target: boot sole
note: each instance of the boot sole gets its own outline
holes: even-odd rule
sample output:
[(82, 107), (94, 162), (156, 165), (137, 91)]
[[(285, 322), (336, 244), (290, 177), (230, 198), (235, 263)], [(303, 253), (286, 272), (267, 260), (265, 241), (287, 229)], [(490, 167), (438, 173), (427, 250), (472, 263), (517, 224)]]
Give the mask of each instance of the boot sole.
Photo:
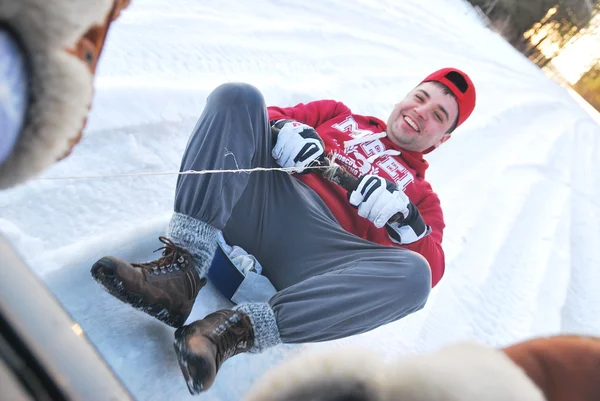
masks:
[(176, 335), (173, 345), (181, 371), (185, 379), (187, 387), (191, 395), (196, 395), (208, 389), (204, 384), (205, 380), (211, 376), (210, 367), (209, 363), (204, 358), (193, 353), (189, 350), (185, 343), (185, 337)]
[(174, 328), (178, 328), (184, 325), (186, 318), (182, 316), (169, 313), (166, 307), (161, 304), (148, 305), (142, 296), (125, 290), (123, 282), (115, 277), (110, 277), (98, 272), (92, 267), (92, 278), (96, 281), (110, 294), (121, 301), (131, 306), (136, 309), (145, 313)]

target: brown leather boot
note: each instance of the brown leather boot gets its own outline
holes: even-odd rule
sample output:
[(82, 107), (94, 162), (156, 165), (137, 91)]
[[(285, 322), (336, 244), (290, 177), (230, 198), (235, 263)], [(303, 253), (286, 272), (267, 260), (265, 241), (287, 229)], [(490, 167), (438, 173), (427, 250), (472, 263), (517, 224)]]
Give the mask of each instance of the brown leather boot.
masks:
[(220, 310), (208, 315), (204, 318), (176, 330), (174, 345), (181, 371), (184, 375), (189, 392), (193, 395), (205, 391), (211, 387), (219, 369), (226, 360), (235, 355), (246, 352), (254, 345), (254, 331), (249, 317), (240, 311), (230, 310)]
[(182, 327), (192, 310), (196, 297), (200, 290), (206, 283), (206, 278), (200, 278), (195, 268), (193, 258), (189, 252), (175, 244), (165, 237), (158, 237), (166, 245), (154, 251), (163, 250), (162, 256), (154, 261), (143, 263), (130, 263), (111, 256), (103, 257), (93, 265), (91, 271), (92, 277), (104, 287), (109, 293), (117, 298), (173, 327)]

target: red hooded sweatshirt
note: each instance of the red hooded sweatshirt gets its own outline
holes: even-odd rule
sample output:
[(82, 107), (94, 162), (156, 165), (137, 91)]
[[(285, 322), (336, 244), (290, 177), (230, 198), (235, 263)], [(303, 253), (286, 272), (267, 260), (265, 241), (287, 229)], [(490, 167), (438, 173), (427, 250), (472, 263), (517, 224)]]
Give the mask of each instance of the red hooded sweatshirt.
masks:
[(425, 179), (425, 172), (429, 165), (423, 158), (423, 153), (406, 151), (396, 147), (386, 136), (386, 124), (378, 118), (353, 114), (349, 108), (342, 103), (331, 100), (320, 100), (285, 108), (270, 106), (268, 110), (269, 120), (290, 119), (304, 123), (314, 128), (325, 143), (325, 148), (328, 155), (335, 155), (335, 161), (356, 177), (366, 174), (375, 174), (397, 183), (419, 210), (426, 224), (431, 227), (431, 233), (423, 238), (411, 244), (399, 245), (393, 242), (384, 228), (377, 229), (368, 219), (359, 216), (357, 209), (348, 203), (347, 193), (343, 188), (328, 181), (317, 174), (294, 175), (313, 189), (323, 200), (344, 229), (367, 240), (386, 246), (403, 247), (419, 253), (429, 262), (432, 275), (432, 288), (438, 283), (444, 274), (445, 266), (444, 253), (441, 244), (445, 225), (439, 198)]

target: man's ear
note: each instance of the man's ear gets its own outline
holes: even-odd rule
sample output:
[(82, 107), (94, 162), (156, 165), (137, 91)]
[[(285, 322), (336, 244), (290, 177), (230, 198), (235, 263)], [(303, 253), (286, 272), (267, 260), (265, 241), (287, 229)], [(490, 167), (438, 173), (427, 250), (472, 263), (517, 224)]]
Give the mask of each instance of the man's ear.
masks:
[(445, 142), (451, 138), (451, 133), (445, 133), (440, 140), (436, 145), (436, 147), (438, 147)]
[(423, 154), (427, 154), (431, 152), (440, 146), (445, 142), (451, 138), (451, 134), (449, 133), (445, 133), (439, 141), (424, 151), (423, 150)]

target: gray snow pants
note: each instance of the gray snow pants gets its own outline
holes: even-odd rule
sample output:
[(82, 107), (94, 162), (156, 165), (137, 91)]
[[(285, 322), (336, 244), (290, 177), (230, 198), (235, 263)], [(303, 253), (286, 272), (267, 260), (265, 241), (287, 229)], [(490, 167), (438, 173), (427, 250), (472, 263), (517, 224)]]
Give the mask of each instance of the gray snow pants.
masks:
[[(241, 247), (256, 257), (263, 267), (263, 274), (268, 277), (278, 292), (269, 302), (274, 312), (282, 343), (314, 342), (337, 339), (365, 332), (394, 321), (423, 308), (429, 295), (431, 282), (429, 265), (421, 255), (406, 249), (382, 246), (363, 239), (344, 230), (318, 195), (310, 188), (286, 172), (269, 171), (246, 173), (227, 173), (200, 175), (179, 175), (175, 200), (175, 211), (195, 218), (221, 230), (227, 242)], [(208, 97), (206, 106), (190, 138), (181, 165), (181, 170), (232, 169), (263, 167), (278, 167), (271, 156), (272, 138), (263, 96), (254, 86), (238, 83), (227, 83), (216, 88)]]

